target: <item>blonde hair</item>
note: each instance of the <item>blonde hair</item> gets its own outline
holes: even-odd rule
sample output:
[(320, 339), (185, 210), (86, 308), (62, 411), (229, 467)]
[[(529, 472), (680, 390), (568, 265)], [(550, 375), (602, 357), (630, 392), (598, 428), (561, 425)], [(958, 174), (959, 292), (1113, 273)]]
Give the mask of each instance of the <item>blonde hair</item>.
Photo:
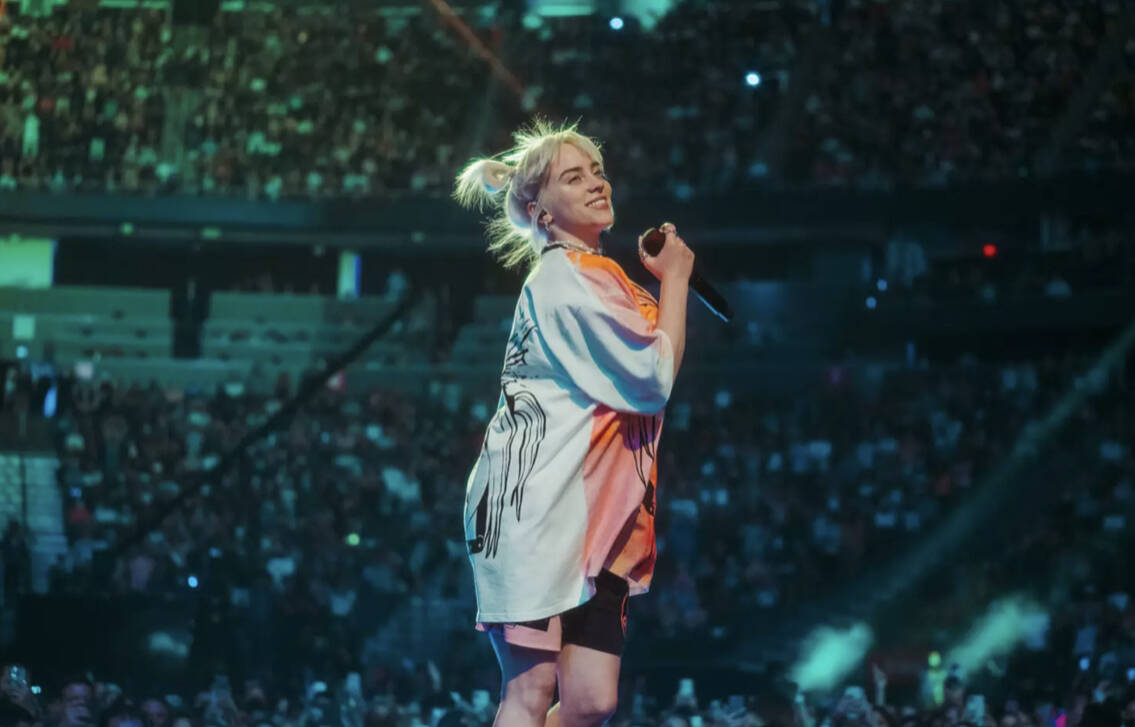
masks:
[(453, 198), (464, 207), (481, 210), (489, 204), (499, 213), (485, 226), (489, 241), (488, 250), (508, 269), (534, 266), (547, 240), (547, 231), (538, 225), (538, 214), (530, 216), (527, 210), (527, 203), (538, 201), (550, 174), (552, 165), (561, 146), (566, 143), (572, 144), (602, 165), (602, 156), (597, 142), (576, 131), (579, 121), (557, 127), (547, 120), (536, 118), (526, 127), (522, 127), (512, 134), (516, 145), (507, 152), (469, 162), (457, 176)]

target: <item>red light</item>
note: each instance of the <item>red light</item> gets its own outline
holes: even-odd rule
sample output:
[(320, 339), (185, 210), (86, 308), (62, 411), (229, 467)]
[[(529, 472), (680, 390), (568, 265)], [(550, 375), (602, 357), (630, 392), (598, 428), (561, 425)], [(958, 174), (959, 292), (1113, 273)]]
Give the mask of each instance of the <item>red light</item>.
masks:
[(993, 244), (985, 244), (982, 248), (982, 253), (985, 258), (992, 258), (996, 256), (998, 252), (997, 246)]

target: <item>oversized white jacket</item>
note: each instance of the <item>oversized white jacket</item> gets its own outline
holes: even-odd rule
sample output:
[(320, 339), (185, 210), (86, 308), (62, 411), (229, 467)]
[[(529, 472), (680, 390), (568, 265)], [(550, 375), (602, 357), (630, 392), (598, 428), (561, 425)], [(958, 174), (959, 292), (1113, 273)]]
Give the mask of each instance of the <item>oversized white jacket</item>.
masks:
[(628, 581), (631, 596), (648, 591), (656, 556), (654, 526), (657, 474), (656, 458), (665, 406), (674, 381), (673, 346), (667, 334), (656, 328), (658, 305), (651, 294), (631, 281), (613, 259), (551, 245), (525, 282), (516, 306), (502, 372), (499, 405), (487, 428), (481, 452), (468, 478), (464, 511), (465, 536), (474, 574), (478, 623), (518, 623), (556, 615), (587, 601), (595, 593), (594, 578), (605, 567)]

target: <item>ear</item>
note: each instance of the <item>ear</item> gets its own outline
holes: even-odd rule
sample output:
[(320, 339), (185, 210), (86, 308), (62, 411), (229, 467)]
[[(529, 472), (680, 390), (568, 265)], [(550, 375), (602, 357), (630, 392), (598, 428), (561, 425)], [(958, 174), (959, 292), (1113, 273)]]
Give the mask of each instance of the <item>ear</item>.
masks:
[[(531, 217), (535, 212), (537, 208), (535, 202), (529, 202), (526, 207), (529, 217)], [(550, 213), (547, 212), (547, 210), (542, 210), (540, 215), (536, 221), (538, 225), (543, 219), (548, 218), (550, 219)]]

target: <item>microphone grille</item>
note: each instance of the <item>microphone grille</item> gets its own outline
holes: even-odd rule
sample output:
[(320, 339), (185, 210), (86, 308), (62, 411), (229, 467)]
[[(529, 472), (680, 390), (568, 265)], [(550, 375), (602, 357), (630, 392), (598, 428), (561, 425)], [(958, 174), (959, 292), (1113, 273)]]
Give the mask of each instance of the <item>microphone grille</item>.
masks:
[(652, 227), (645, 232), (643, 238), (643, 249), (649, 256), (653, 257), (659, 254), (664, 246), (666, 238), (664, 233)]

